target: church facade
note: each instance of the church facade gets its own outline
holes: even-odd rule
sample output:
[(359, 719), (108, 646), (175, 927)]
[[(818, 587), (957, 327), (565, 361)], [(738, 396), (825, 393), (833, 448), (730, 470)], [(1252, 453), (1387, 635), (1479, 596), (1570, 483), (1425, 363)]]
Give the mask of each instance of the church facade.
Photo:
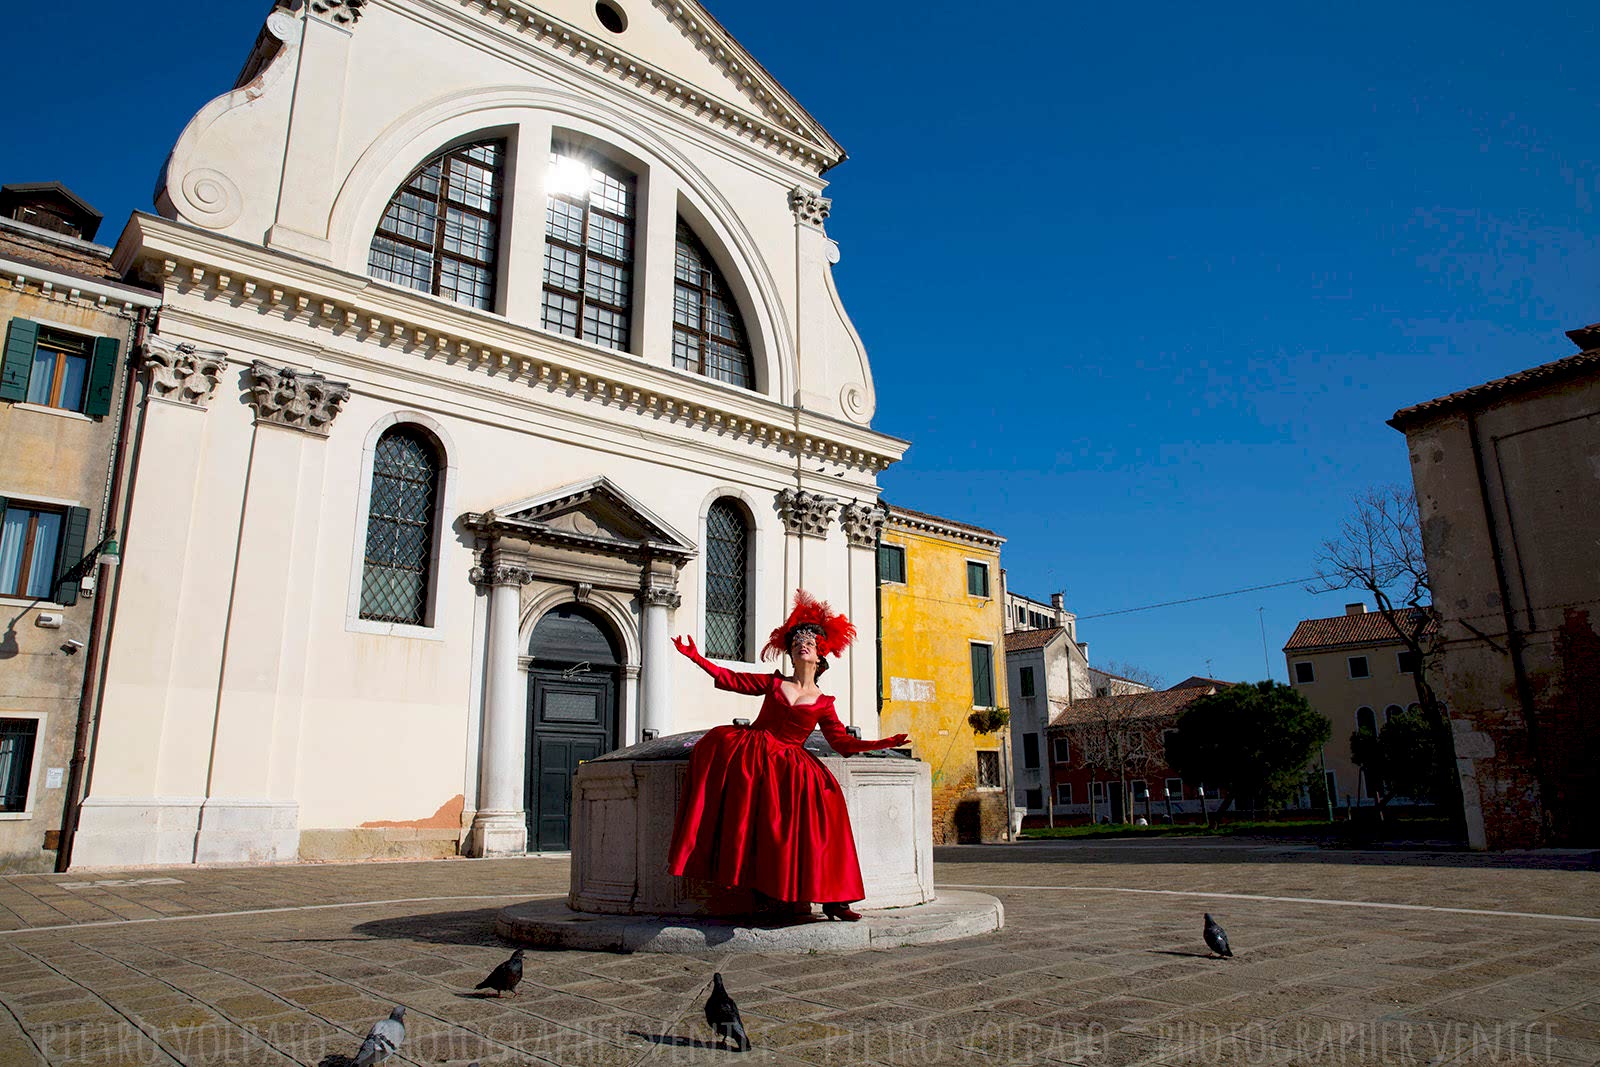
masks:
[(542, 0), (538, 7), (492, 0), (303, 0), (272, 11), (235, 89), (206, 105), (178, 139), (157, 190), (158, 215), (135, 215), (115, 250), (116, 266), (162, 291), (159, 325), (144, 341), (136, 455), (91, 776), (75, 839), (73, 866), (517, 853), (567, 848), (571, 776), (578, 763), (613, 748), (754, 714), (756, 708), (717, 691), (670, 647), (671, 634), (690, 633), (713, 659), (746, 671), (799, 586), (857, 618), (862, 637), (825, 680), (845, 721), (877, 737), (874, 626), (879, 475), (907, 446), (870, 428), (876, 399), (868, 359), (833, 286), (822, 172), (844, 158), (839, 144), (693, 0)]

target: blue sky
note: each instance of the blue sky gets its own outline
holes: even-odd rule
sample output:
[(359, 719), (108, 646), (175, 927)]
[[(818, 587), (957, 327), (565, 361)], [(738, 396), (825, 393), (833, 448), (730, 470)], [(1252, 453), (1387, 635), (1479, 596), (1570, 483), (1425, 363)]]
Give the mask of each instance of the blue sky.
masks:
[[(888, 499), (1002, 532), (1011, 588), (1040, 598), (1064, 589), (1094, 659), (1139, 663), (1174, 682), (1191, 673), (1257, 680), (1270, 668), (1283, 681), (1281, 646), (1299, 618), (1340, 613), (1345, 597), (1285, 588), (1096, 620), (1097, 614), (1311, 575), (1316, 550), (1363, 487), (1409, 479), (1404, 439), (1383, 423), (1397, 408), (1570, 353), (1561, 331), (1600, 319), (1595, 202), (1600, 196), (1600, 92), (1591, 73), (1600, 33), (1588, 4), (1096, 5), (1024, 0), (1009, 5), (810, 3), (804, 7), (726, 0), (711, 10), (847, 148), (852, 158), (830, 173), (838, 286), (874, 361), (880, 429), (913, 442), (906, 460), (882, 476)], [(62, 180), (107, 215), (100, 239), (113, 242), (130, 210), (146, 209), (164, 156), (192, 113), (230, 86), (268, 7), (254, 2), (140, 11), (102, 0), (74, 4), (66, 77), (60, 15), (45, 5), (8, 12), (0, 181)]]

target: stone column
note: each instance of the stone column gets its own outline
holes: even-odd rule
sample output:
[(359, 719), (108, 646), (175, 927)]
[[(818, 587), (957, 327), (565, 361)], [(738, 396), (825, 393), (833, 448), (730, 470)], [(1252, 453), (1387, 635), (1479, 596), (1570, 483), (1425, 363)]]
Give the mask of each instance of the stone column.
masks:
[(877, 543), (887, 516), (887, 508), (875, 501), (857, 501), (844, 504), (839, 517), (847, 541), (847, 601), (849, 616), (856, 624), (858, 636), (846, 661), (849, 703), (848, 725), (864, 727), (869, 736), (876, 736), (882, 723), (867, 728), (867, 722), (876, 717), (877, 699), (876, 622)]
[(674, 587), (651, 584), (640, 594), (643, 607), (641, 633), (643, 652), (642, 679), (641, 738), (644, 730), (656, 730), (659, 737), (671, 732), (673, 727), (671, 673), (672, 658), (675, 653), (671, 643), (669, 611), (678, 607), (682, 600)]
[(471, 572), (473, 583), (489, 588), (489, 612), (486, 644), (488, 663), (480, 777), (479, 805), (468, 838), (468, 853), (475, 856), (519, 855), (527, 851), (525, 795), (526, 759), (526, 683), (518, 665), (521, 604), (520, 587), (533, 578), (526, 567), (497, 557)]

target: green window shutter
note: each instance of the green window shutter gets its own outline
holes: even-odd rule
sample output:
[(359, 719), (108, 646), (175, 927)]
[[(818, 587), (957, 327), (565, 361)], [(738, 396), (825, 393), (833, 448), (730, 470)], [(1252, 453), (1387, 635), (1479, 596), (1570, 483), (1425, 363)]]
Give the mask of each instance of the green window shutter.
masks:
[(117, 375), (119, 346), (117, 339), (110, 337), (100, 337), (95, 339), (85, 398), (84, 413), (91, 416), (104, 416), (109, 414)]
[(973, 705), (980, 707), (994, 707), (994, 689), (993, 685), (991, 649), (986, 645), (971, 645), (971, 662), (973, 685)]
[(78, 566), (83, 560), (89, 521), (89, 509), (71, 506), (67, 510), (63, 534), (59, 547), (56, 569), (56, 602), (70, 606), (77, 602), (79, 591), (78, 575), (70, 580), (63, 580), (63, 576)]
[(39, 330), (38, 324), (18, 317), (10, 321), (4, 350), (3, 367), (0, 371), (0, 400), (21, 402), (26, 399), (33, 358)]

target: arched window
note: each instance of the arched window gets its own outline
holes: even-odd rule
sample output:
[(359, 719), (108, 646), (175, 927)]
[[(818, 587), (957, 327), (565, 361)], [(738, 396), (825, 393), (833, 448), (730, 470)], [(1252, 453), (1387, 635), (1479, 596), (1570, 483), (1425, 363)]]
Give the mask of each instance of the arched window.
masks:
[(734, 296), (709, 253), (680, 216), (677, 223), (673, 351), (673, 366), (746, 388), (753, 388), (752, 360), (748, 339)]
[(1370, 707), (1363, 706), (1357, 709), (1356, 719), (1357, 730), (1377, 734), (1377, 728), (1374, 710)]
[(384, 432), (375, 449), (365, 547), (360, 613), (362, 619), (417, 625), (426, 625), (436, 528), (436, 504), (440, 489), (441, 465), (439, 449), (427, 432), (414, 425), (400, 424)]
[(448, 298), (465, 305), (488, 310), (494, 307), (500, 207), (502, 202), (504, 142), (485, 141), (446, 150), (433, 157), (409, 177), (390, 202), (375, 233), (369, 253), (370, 276)]
[(553, 148), (547, 180), (547, 224), (542, 322), (546, 329), (622, 351), (630, 349), (636, 185), (635, 177), (614, 163), (592, 157), (559, 142)]
[(1403, 713), (1403, 708), (1397, 704), (1391, 704), (1385, 708), (1384, 715), (1386, 724), (1394, 719), (1394, 717)]
[(706, 521), (706, 619), (705, 632), (706, 656), (740, 662), (747, 660), (747, 635), (749, 615), (748, 566), (749, 554), (749, 529), (741, 505), (729, 498), (722, 498), (711, 504)]

